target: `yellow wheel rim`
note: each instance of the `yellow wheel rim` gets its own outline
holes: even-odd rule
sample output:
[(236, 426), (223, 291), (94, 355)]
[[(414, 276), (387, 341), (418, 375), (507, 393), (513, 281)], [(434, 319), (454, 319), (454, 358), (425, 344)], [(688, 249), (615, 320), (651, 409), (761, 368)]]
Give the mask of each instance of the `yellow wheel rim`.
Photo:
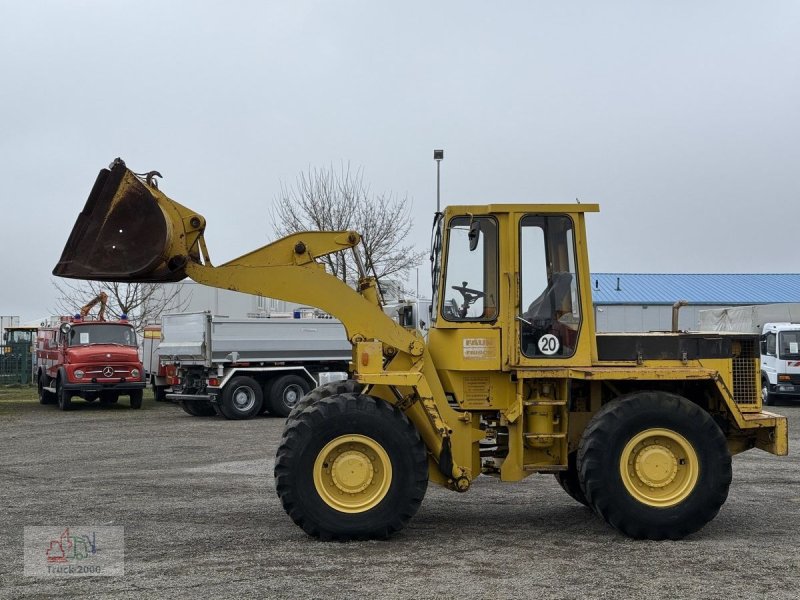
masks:
[(316, 458), (313, 470), (314, 484), (319, 495), (327, 505), (341, 512), (350, 513), (360, 513), (375, 507), (386, 496), (392, 480), (392, 466), (388, 455), (381, 445), (371, 438), (363, 435), (344, 435), (336, 438), (324, 446)]
[(637, 500), (649, 506), (665, 508), (678, 504), (687, 498), (695, 488), (699, 475), (699, 463), (696, 452), (690, 442), (680, 434), (667, 429), (655, 428), (643, 431), (630, 440), (623, 450), (620, 460), (620, 474), (627, 491)]

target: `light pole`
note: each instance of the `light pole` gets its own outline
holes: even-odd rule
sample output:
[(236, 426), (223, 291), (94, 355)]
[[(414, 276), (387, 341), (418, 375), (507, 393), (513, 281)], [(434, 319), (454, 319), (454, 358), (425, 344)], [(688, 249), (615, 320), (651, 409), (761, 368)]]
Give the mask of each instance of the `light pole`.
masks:
[(433, 158), (436, 162), (437, 166), (437, 207), (436, 209), (437, 215), (440, 211), (440, 164), (444, 157), (444, 149), (435, 149)]

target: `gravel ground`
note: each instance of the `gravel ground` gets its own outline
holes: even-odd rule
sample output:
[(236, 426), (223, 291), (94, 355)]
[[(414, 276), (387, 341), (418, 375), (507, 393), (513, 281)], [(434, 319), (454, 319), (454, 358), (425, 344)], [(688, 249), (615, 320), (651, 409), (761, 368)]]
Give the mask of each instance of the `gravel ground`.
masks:
[[(283, 421), (266, 417), (243, 422), (191, 417), (175, 406), (146, 399), (142, 411), (129, 410), (124, 398), (112, 408), (77, 401), (80, 409), (66, 414), (35, 402), (30, 391), (0, 392), (0, 537), (0, 598), (71, 597), (135, 598), (253, 597), (268, 598), (524, 598), (800, 598), (800, 405), (775, 409), (790, 416), (790, 457), (778, 458), (755, 449), (734, 458), (734, 479), (728, 501), (716, 519), (700, 532), (680, 542), (641, 542), (622, 537), (561, 491), (552, 476), (535, 476), (516, 484), (504, 484), (490, 478), (480, 477), (466, 495), (431, 487), (419, 512), (408, 528), (387, 542), (322, 543), (306, 536), (284, 513), (274, 492), (272, 463)], [(118, 577), (44, 579), (23, 576), (22, 551), (24, 525), (114, 524), (125, 528), (125, 575)]]

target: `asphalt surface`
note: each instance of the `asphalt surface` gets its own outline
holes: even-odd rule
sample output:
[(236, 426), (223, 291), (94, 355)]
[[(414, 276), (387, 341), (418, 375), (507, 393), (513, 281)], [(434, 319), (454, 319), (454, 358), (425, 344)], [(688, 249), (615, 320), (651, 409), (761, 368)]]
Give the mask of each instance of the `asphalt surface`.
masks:
[[(551, 476), (537, 475), (513, 485), (481, 476), (466, 495), (431, 487), (418, 514), (404, 531), (385, 542), (322, 543), (305, 535), (284, 513), (274, 491), (272, 463), (283, 420), (265, 417), (243, 422), (191, 417), (176, 406), (146, 400), (142, 410), (129, 410), (124, 398), (112, 408), (76, 401), (81, 409), (66, 413), (7, 391), (0, 399), (0, 598), (76, 597), (133, 598), (449, 598), (781, 598), (797, 600), (800, 589), (800, 406), (772, 408), (790, 417), (790, 457), (778, 458), (755, 449), (734, 458), (734, 478), (728, 500), (717, 518), (697, 534), (677, 543), (627, 540), (565, 494)], [(23, 576), (23, 526), (89, 524), (125, 527), (125, 576), (49, 579)]]

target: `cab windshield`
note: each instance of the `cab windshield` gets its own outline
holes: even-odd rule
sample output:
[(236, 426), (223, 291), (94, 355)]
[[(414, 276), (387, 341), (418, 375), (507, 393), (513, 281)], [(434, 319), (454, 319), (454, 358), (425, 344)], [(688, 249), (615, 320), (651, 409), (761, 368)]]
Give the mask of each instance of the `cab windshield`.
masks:
[(779, 357), (782, 359), (800, 359), (800, 331), (785, 331), (779, 333)]
[(115, 344), (127, 346), (137, 346), (135, 331), (131, 327), (123, 325), (116, 325), (106, 324), (104, 325), (75, 325), (69, 330), (68, 346), (79, 346), (93, 344)]
[(498, 225), (493, 217), (465, 215), (452, 218), (448, 224), (447, 247), (447, 260), (445, 266), (445, 283), (442, 289), (441, 313), (446, 321), (495, 321), (498, 316)]

